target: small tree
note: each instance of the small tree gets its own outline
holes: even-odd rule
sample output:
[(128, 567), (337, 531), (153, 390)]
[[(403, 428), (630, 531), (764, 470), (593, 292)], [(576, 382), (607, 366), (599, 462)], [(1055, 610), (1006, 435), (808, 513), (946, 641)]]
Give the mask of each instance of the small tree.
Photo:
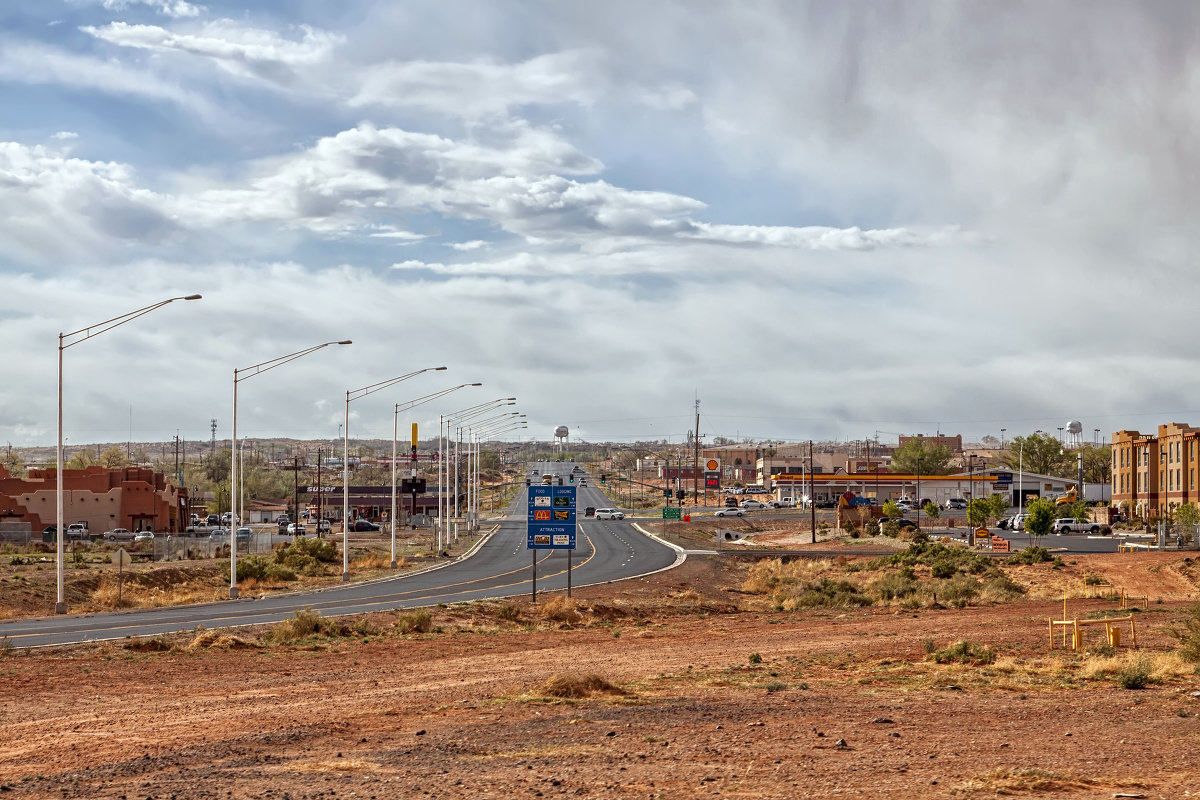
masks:
[(991, 505), (989, 517), (992, 519), (997, 519), (1006, 514), (1009, 507), (1008, 498), (1004, 495), (996, 494), (986, 499)]
[(902, 516), (901, 510), (894, 500), (889, 500), (884, 503), (882, 510), (883, 516), (890, 517), (898, 517)]
[(972, 500), (968, 503), (967, 512), (968, 522), (974, 529), (986, 525), (993, 509), (993, 505), (990, 499), (982, 498), (977, 498)]
[(927, 502), (922, 508), (923, 511), (928, 518), (933, 519), (937, 519), (940, 515), (940, 511), (937, 505), (931, 502)]
[(1185, 543), (1191, 543), (1197, 525), (1200, 525), (1200, 509), (1194, 504), (1189, 503), (1182, 505), (1175, 509), (1175, 513), (1174, 517), (1175, 525), (1182, 529), (1182, 533)]
[(1056, 508), (1053, 502), (1044, 498), (1035, 498), (1026, 505), (1027, 518), (1025, 520), (1025, 529), (1030, 535), (1040, 537), (1047, 535), (1052, 530), (1056, 513)]

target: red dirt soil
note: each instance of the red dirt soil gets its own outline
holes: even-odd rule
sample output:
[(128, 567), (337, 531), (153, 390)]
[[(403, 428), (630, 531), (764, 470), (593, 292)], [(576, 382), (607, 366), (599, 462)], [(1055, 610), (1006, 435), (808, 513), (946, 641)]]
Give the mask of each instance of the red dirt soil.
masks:
[[(1042, 564), (1011, 573), (1046, 596), (1005, 605), (954, 609), (757, 612), (738, 610), (746, 566), (723, 558), (692, 558), (680, 569), (634, 581), (576, 590), (584, 620), (561, 628), (539, 617), (555, 601), (478, 604), (432, 612), (440, 632), (406, 635), (372, 633), (294, 645), (236, 646), (255, 632), (230, 630), (225, 647), (188, 647), (190, 635), (170, 644), (162, 640), (0, 656), (0, 793), (16, 797), (112, 798), (697, 797), (781, 798), (851, 796), (874, 798), (1029, 797), (1084, 798), (1200, 796), (1200, 676), (1184, 673), (1137, 691), (1083, 675), (1084, 656), (1049, 650), (1045, 619), (1062, 614), (1054, 593), (1092, 573), (1151, 599), (1138, 616), (1138, 645), (1153, 655), (1176, 647), (1166, 628), (1184, 616), (1196, 572), (1180, 555), (1075, 557), (1063, 572)], [(925, 657), (928, 639), (940, 649), (961, 638), (988, 645), (1023, 668), (933, 664)], [(625, 694), (599, 691), (575, 700), (549, 697), (542, 687), (557, 674), (601, 676)], [(1071, 599), (1070, 611), (1080, 616), (1115, 607), (1111, 600)], [(367, 624), (384, 631), (401, 615), (376, 615)]]

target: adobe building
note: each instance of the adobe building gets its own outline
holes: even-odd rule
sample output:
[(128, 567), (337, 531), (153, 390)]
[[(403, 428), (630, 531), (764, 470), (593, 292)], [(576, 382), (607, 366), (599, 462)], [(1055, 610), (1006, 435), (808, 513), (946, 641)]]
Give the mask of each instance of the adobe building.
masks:
[[(140, 467), (110, 468), (94, 465), (81, 469), (65, 469), (63, 474), (64, 494), (64, 526), (85, 521), (93, 535), (115, 528), (126, 528), (130, 530), (149, 529), (159, 532), (179, 532), (186, 527), (188, 500), (186, 490), (168, 484), (163, 473)], [(25, 479), (14, 477), (0, 466), (0, 522), (28, 523), (32, 535), (37, 536), (44, 528), (56, 524), (56, 503), (57, 485), (55, 468), (31, 469)]]

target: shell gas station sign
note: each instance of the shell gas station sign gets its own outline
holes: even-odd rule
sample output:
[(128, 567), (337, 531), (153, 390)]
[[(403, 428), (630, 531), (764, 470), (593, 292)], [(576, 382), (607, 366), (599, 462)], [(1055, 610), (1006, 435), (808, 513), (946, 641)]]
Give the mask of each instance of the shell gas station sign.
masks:
[(705, 489), (720, 489), (720, 460), (715, 458), (707, 458), (704, 463), (704, 467)]

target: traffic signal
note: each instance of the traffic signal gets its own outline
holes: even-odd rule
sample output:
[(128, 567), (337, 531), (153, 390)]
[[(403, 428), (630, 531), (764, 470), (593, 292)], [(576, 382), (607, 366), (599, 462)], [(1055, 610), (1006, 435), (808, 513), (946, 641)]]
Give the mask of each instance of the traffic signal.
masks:
[(606, 482), (606, 474), (602, 474), (600, 480), (601, 484), (605, 484)]
[(575, 482), (575, 478), (573, 474), (569, 476), (569, 481), (570, 483), (574, 483)]

